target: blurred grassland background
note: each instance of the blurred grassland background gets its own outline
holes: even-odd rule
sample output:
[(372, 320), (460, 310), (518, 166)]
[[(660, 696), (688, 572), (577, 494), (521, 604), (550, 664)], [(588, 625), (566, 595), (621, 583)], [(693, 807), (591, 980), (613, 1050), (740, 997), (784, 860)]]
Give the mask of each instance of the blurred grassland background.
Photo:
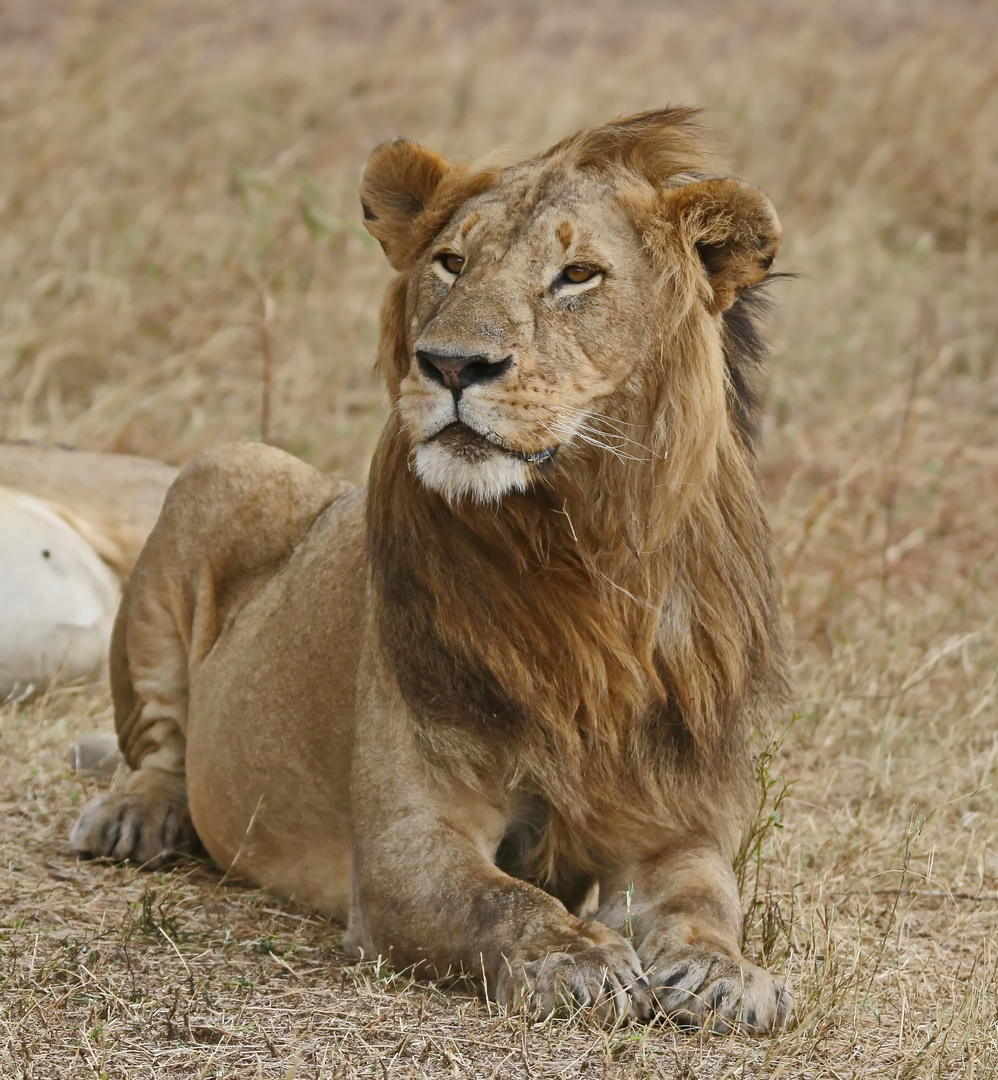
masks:
[(69, 688), (0, 712), (0, 1074), (21, 1077), (439, 1077), (989, 1077), (998, 1074), (998, 796), (998, 47), (998, 6), (989, 0), (873, 0), (665, 3), (247, 0), (5, 0), (0, 8), (0, 437), (48, 440), (181, 462), (220, 440), (260, 437), (263, 355), (274, 362), (269, 439), (321, 467), (362, 482), (386, 404), (372, 373), (378, 302), (390, 269), (361, 226), (355, 188), (367, 154), (381, 140), (402, 133), (456, 158), (537, 151), (580, 126), (666, 103), (698, 103), (737, 172), (769, 192), (785, 225), (780, 268), (800, 275), (778, 284), (768, 391), (770, 414), (760, 464), (782, 548), (801, 714), (773, 759), (763, 758), (768, 823), (746, 875), (747, 951), (793, 975), (800, 1024), (777, 1040), (706, 1039), (659, 1028), (602, 1033), (583, 1019), (528, 1028), (463, 994), (395, 982), (382, 971), (343, 963), (335, 927), (190, 864), (167, 874), (74, 864), (65, 841), (75, 808), (90, 791), (65, 766), (64, 750), (76, 733), (111, 724), (104, 687)]

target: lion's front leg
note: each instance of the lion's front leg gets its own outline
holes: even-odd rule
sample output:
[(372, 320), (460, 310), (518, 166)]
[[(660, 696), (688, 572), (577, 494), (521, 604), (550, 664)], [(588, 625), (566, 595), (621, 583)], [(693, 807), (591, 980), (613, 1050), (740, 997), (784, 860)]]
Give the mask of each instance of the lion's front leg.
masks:
[(353, 901), (345, 945), (360, 955), (385, 957), (397, 969), (413, 968), (434, 977), (465, 972), (480, 981), (488, 997), (507, 1007), (522, 1002), (541, 1016), (562, 1009), (589, 1008), (610, 1022), (619, 1017), (644, 1018), (651, 1015), (651, 1004), (636, 951), (618, 932), (601, 923), (580, 921), (553, 896), (498, 869), (493, 860), (507, 823), (502, 809), (492, 800), (430, 767), (421, 755), (403, 706), (388, 709), (380, 687), (378, 713), (367, 712), (360, 725), (351, 783), (354, 848)]
[(413, 968), (434, 978), (461, 972), (474, 976), (490, 999), (506, 1007), (524, 1003), (530, 1011), (544, 1016), (559, 1010), (592, 1009), (609, 1022), (621, 1017), (646, 1018), (652, 1013), (647, 984), (634, 948), (618, 933), (600, 922), (581, 922), (557, 900), (536, 887), (504, 874), (482, 854), (482, 839), (438, 804), (431, 813), (411, 813), (391, 821), (382, 819), (378, 844), (372, 845), (366, 828), (355, 834), (355, 891), (346, 944), (360, 955), (386, 957), (395, 969)]
[(784, 980), (747, 961), (741, 953), (742, 906), (730, 860), (717, 849), (703, 844), (671, 849), (607, 881), (598, 917), (621, 931), (633, 941), (649, 981), (656, 1008), (680, 1024), (705, 1027), (720, 1034), (735, 1030), (748, 1034), (764, 1034), (784, 1027), (793, 1006), (792, 993)]

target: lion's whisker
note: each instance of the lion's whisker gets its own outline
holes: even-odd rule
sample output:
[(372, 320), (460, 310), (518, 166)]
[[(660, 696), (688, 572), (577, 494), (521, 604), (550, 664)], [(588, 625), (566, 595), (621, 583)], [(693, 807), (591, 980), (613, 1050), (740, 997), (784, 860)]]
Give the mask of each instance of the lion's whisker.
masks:
[[(549, 430), (554, 434), (562, 435), (568, 438), (575, 438), (597, 449), (606, 451), (621, 461), (629, 461), (641, 464), (647, 464), (649, 459), (639, 457), (625, 453), (621, 446), (613, 444), (605, 440), (614, 436), (610, 434), (593, 430), (590, 426), (583, 424), (574, 427), (564, 423), (560, 424), (550, 424)], [(641, 446), (631, 440), (626, 440), (625, 445), (629, 443), (636, 446)], [(654, 458), (654, 452), (649, 451)]]
[(595, 448), (606, 451), (621, 461), (632, 461), (641, 463), (641, 459), (626, 454), (619, 448), (603, 441), (585, 428), (562, 426), (560, 431), (556, 425), (551, 426), (552, 433), (562, 435), (567, 439), (574, 438)]
[[(588, 413), (583, 410), (568, 407), (562, 408), (555, 409), (557, 420), (567, 426), (566, 422), (572, 420), (578, 425), (573, 431), (584, 430), (594, 437), (604, 440), (616, 439), (623, 444), (628, 444), (644, 451), (652, 458), (665, 458), (665, 454), (642, 443), (626, 432), (612, 428), (608, 432), (594, 427), (594, 421), (609, 425), (615, 425), (616, 421), (601, 414)], [(610, 449), (608, 444), (603, 447)], [(631, 460), (642, 460), (635, 458)]]
[(571, 406), (546, 406), (566, 414), (572, 414), (578, 417), (589, 420), (596, 420), (609, 426), (614, 430), (622, 435), (626, 434), (624, 429), (631, 428), (647, 429), (653, 426), (649, 424), (639, 424), (627, 421), (617, 417), (612, 417), (607, 414), (581, 409)]

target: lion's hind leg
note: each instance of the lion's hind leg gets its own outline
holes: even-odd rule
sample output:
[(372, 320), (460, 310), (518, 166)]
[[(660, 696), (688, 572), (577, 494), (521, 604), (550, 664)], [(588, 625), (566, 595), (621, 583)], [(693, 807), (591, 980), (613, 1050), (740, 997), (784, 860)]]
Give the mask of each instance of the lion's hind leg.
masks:
[(129, 774), (119, 789), (97, 797), (85, 806), (70, 835), (70, 846), (80, 855), (91, 858), (104, 857), (119, 861), (132, 861), (154, 870), (179, 855), (196, 853), (201, 848), (188, 808), (184, 769), (183, 734), (167, 732), (162, 745), (155, 749), (157, 764), (142, 761), (140, 766)]
[(183, 645), (169, 612), (154, 607), (144, 613), (152, 616), (152, 635), (144, 635), (148, 641), (157, 639), (162, 660), (152, 668), (157, 671), (156, 685), (146, 685), (141, 696), (136, 693), (128, 661), (126, 643), (131, 604), (127, 591), (115, 624), (111, 652), (112, 682), (116, 708), (119, 745), (133, 770), (117, 790), (95, 798), (86, 805), (70, 835), (70, 845), (79, 855), (137, 862), (152, 870), (179, 854), (195, 852), (199, 844), (187, 805), (185, 777), (186, 663), (178, 662)]
[[(186, 763), (190, 675), (216, 645), (224, 621), (252, 591), (255, 582), (289, 556), (319, 514), (351, 485), (327, 477), (282, 451), (254, 444), (233, 444), (208, 451), (185, 468), (169, 491), (160, 518), (141, 553), (122, 600), (112, 635), (110, 667), (119, 748), (132, 771), (119, 788), (88, 803), (71, 833), (70, 844), (79, 855), (135, 861), (155, 868), (174, 854), (194, 850), (199, 844), (188, 806)], [(210, 717), (197, 717), (191, 722), (210, 723)]]

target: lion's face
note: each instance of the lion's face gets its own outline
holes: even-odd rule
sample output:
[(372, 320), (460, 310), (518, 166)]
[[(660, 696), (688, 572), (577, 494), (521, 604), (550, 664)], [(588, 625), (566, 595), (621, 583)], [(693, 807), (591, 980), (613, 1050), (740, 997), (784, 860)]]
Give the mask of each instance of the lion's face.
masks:
[[(629, 377), (646, 352), (641, 341), (641, 300), (653, 291), (652, 262), (608, 187), (582, 177), (547, 194), (538, 189), (538, 170), (527, 168), (504, 174), (494, 188), (462, 205), (421, 256), (413, 276), (407, 337), (410, 344), (409, 368), (399, 387), (397, 406), (413, 445), (415, 469), (425, 484), (450, 499), (498, 500), (510, 490), (526, 490), (577, 439), (598, 439), (591, 425), (600, 403)], [(527, 218), (511, 231), (510, 221)]]
[[(640, 168), (621, 156), (622, 137), (615, 130), (607, 168), (599, 168), (598, 131), (564, 144), (545, 156), (496, 173), (468, 175), (412, 143), (396, 140), (374, 152), (360, 188), (366, 223), (405, 280), (405, 316), (392, 331), (395, 348), (390, 376), (397, 413), (411, 446), (411, 460), (423, 484), (452, 501), (497, 502), (510, 492), (526, 490), (587, 447), (620, 454), (628, 411), (617, 404), (654, 385), (654, 376), (672, 362), (663, 339), (663, 309), (671, 305), (688, 313), (694, 295), (701, 321), (713, 322), (745, 286), (765, 276), (779, 242), (779, 224), (765, 195), (739, 181), (682, 176), (681, 154), (670, 163), (660, 144), (663, 129), (639, 125), (632, 152), (641, 151)], [(649, 176), (650, 162), (662, 175)]]

